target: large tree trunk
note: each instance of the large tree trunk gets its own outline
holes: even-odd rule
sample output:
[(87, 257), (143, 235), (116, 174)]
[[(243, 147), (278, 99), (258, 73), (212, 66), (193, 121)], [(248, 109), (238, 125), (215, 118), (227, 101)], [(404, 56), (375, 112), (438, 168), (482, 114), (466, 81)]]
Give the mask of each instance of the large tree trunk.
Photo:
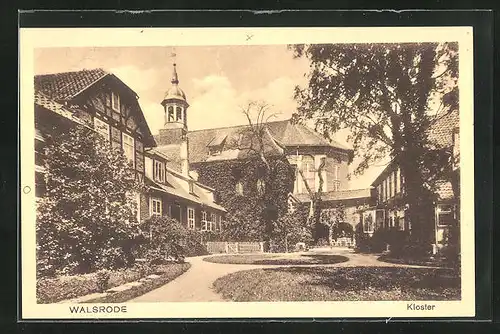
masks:
[(432, 199), (429, 195), (428, 191), (424, 188), (422, 176), (417, 164), (415, 162), (415, 155), (411, 159), (409, 153), (401, 156), (400, 166), (402, 175), (404, 178), (404, 188), (407, 205), (408, 203), (407, 216), (411, 224), (411, 243), (423, 252), (428, 252), (435, 241), (434, 234), (434, 213)]

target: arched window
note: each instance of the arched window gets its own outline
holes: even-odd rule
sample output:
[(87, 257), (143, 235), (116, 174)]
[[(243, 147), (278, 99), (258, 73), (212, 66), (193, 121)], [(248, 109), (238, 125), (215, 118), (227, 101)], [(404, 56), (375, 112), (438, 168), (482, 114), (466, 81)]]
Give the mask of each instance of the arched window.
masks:
[(172, 106), (168, 106), (168, 122), (173, 122), (174, 120), (174, 107)]
[(259, 195), (263, 195), (265, 191), (265, 181), (262, 179), (258, 179), (257, 182), (257, 191)]
[(182, 108), (177, 106), (176, 109), (176, 121), (182, 121), (182, 112), (183, 114)]
[(237, 194), (241, 196), (242, 196), (244, 192), (243, 187), (243, 185), (241, 181), (240, 181), (236, 183), (235, 189)]

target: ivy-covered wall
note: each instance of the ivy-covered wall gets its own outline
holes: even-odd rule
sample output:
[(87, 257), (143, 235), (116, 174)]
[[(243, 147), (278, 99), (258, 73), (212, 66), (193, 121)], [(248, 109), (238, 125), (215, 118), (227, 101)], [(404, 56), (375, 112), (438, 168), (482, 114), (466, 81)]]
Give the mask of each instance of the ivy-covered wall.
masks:
[[(217, 161), (192, 164), (191, 168), (197, 171), (200, 182), (215, 189), (217, 193), (220, 204), (225, 207), (228, 212), (223, 232), (225, 239), (236, 241), (257, 241), (268, 240), (272, 232), (272, 222), (287, 213), (287, 204), (288, 194), (293, 191), (294, 174), (292, 168), (284, 156), (275, 158), (268, 158), (269, 170), (259, 158), (241, 160)], [(242, 195), (237, 190), (236, 184), (240, 182), (243, 189)], [(258, 189), (258, 179), (265, 186)]]

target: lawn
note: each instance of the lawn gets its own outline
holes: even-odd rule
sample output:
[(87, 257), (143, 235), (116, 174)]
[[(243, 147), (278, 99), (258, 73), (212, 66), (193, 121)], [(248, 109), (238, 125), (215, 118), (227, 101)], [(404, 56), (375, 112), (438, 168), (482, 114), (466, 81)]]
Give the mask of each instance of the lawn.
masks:
[(234, 255), (223, 255), (204, 258), (204, 261), (216, 263), (235, 264), (273, 265), (304, 265), (327, 264), (334, 264), (348, 261), (349, 259), (345, 256), (326, 254), (313, 254), (289, 253), (287, 254), (256, 254)]
[(451, 271), (445, 269), (382, 267), (290, 267), (286, 268), (270, 268), (249, 270), (233, 273), (217, 279), (214, 283), (215, 290), (222, 295), (224, 299), (241, 302), (268, 301), (355, 301), (454, 300), (460, 300), (460, 278)]
[[(127, 283), (136, 281), (151, 274), (155, 274), (160, 277), (126, 291), (111, 294), (93, 302), (122, 302), (135, 297), (169, 282), (189, 269), (190, 263), (172, 263), (141, 268), (135, 267), (119, 270), (111, 271), (108, 288), (112, 288)], [(98, 287), (96, 273), (68, 276), (61, 276), (49, 278), (42, 278), (37, 280), (37, 303), (54, 303), (65, 300), (100, 292)]]

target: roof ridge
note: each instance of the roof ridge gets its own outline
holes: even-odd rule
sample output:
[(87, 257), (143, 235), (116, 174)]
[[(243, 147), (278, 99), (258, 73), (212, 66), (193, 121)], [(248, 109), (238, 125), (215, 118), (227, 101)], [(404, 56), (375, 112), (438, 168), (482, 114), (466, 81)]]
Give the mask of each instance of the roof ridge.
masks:
[(67, 74), (71, 74), (84, 72), (101, 71), (107, 74), (111, 73), (107, 71), (101, 67), (97, 67), (99, 68), (95, 68), (87, 69), (85, 68), (80, 70), (72, 71), (59, 72), (42, 74), (37, 74), (36, 73), (35, 78), (40, 77), (44, 77), (60, 75)]
[[(198, 132), (211, 130), (215, 130), (224, 129), (249, 127), (251, 125), (249, 124), (242, 124), (238, 125), (229, 126), (210, 128), (193, 130), (189, 130), (188, 133), (194, 132)], [(285, 120), (283, 120), (273, 121), (261, 123), (262, 124), (266, 124), (282, 122), (288, 122), (291, 120), (289, 119)]]

